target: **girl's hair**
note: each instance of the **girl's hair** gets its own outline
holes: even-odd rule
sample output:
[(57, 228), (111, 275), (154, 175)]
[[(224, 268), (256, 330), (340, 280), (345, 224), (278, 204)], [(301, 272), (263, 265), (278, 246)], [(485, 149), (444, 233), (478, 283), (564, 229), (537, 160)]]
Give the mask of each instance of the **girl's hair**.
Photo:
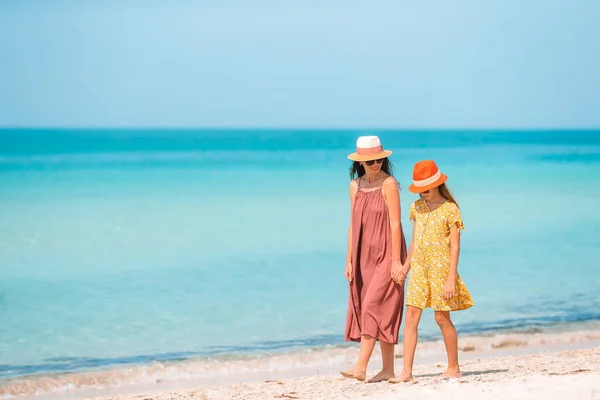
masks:
[(451, 192), (445, 184), (446, 183), (442, 183), (438, 188), (439, 191), (442, 196), (447, 200), (457, 205), (458, 207), (458, 204)]
[[(360, 178), (365, 174), (365, 170), (361, 163), (356, 161), (353, 161), (349, 169), (351, 181), (357, 177)], [(388, 158), (384, 158), (382, 164), (381, 169), (386, 173), (391, 176), (393, 176), (393, 166), (391, 162)]]

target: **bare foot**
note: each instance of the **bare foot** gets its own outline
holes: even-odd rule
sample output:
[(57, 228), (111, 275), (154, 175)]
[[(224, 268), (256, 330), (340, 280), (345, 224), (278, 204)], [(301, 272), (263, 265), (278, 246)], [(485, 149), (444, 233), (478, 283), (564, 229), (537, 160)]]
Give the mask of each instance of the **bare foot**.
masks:
[(442, 377), (447, 378), (460, 378), (462, 375), (460, 369), (456, 368), (457, 369), (452, 369), (448, 368), (445, 372), (441, 374)]
[(366, 371), (359, 370), (357, 367), (355, 367), (347, 371), (340, 371), (340, 373), (343, 377), (351, 379), (355, 379), (361, 381), (365, 381), (366, 377)]
[(395, 383), (410, 382), (414, 380), (412, 374), (412, 372), (408, 373), (402, 371), (401, 374), (388, 380), (389, 383)]
[(383, 370), (378, 373), (378, 374), (371, 378), (366, 382), (371, 383), (375, 383), (389, 380), (390, 379), (394, 378), (395, 375), (393, 371), (389, 371)]

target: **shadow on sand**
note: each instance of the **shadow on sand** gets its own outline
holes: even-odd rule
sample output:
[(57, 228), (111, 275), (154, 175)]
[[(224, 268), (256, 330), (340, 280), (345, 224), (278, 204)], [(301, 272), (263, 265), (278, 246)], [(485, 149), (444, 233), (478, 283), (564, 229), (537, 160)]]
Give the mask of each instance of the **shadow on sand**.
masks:
[[(508, 372), (510, 370), (506, 369), (497, 369), (495, 370), (471, 371), (465, 372), (462, 373), (462, 377), (475, 376), (500, 373)], [(414, 377), (416, 378), (440, 377), (441, 377), (441, 374), (424, 374), (422, 375), (418, 375)]]

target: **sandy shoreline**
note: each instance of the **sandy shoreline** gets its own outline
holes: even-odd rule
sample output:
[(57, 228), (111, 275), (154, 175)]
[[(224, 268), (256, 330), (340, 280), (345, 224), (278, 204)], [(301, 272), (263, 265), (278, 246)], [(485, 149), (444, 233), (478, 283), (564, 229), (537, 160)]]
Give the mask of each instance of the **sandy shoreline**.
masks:
[[(463, 378), (453, 380), (444, 380), (438, 376), (443, 370), (443, 364), (418, 365), (415, 369), (416, 382), (392, 385), (386, 382), (371, 384), (343, 379), (338, 375), (311, 376), (285, 380), (276, 380), (170, 392), (111, 397), (95, 397), (94, 400), (126, 400), (255, 399), (401, 399), (409, 398), (432, 399), (442, 397), (446, 399), (584, 399), (600, 399), (600, 346), (590, 349), (514, 356), (474, 359), (463, 362)], [(369, 372), (374, 375), (376, 369)]]
[[(442, 341), (424, 341), (419, 344), (415, 361), (416, 383), (393, 385), (387, 383), (367, 384), (342, 379), (338, 371), (352, 366), (358, 354), (358, 346), (319, 348), (249, 359), (205, 360), (145, 364), (112, 369), (22, 377), (0, 382), (0, 399), (37, 400), (95, 399), (99, 400), (248, 399), (288, 398), (308, 399), (401, 398), (405, 394), (422, 398), (433, 398), (432, 393), (446, 393), (451, 399), (455, 392), (463, 397), (488, 398), (495, 393), (504, 393), (498, 398), (535, 398), (536, 393), (542, 393), (541, 398), (600, 398), (600, 324), (587, 324), (579, 330), (562, 330), (528, 333), (511, 332), (461, 337), (459, 341), (460, 357), (464, 378), (452, 381), (444, 381), (437, 376), (443, 371), (445, 359), (444, 347)], [(369, 376), (375, 375), (382, 362), (377, 350), (370, 365)], [(574, 394), (561, 391), (564, 385), (575, 385), (581, 391)], [(401, 346), (397, 346), (396, 367), (399, 371), (402, 365)], [(530, 394), (519, 393), (520, 388), (529, 388)]]

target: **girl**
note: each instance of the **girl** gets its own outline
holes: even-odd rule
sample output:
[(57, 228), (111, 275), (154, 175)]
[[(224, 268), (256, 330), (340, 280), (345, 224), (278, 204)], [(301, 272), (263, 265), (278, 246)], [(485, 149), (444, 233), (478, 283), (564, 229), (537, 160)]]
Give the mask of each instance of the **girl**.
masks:
[(367, 366), (374, 348), (376, 341), (380, 342), (383, 365), (382, 371), (368, 381), (373, 382), (388, 380), (394, 377), (394, 346), (397, 342), (402, 315), (404, 293), (403, 280), (396, 283), (392, 280), (392, 276), (400, 275), (402, 266), (406, 259), (406, 244), (400, 220), (400, 203), (398, 185), (392, 174), (391, 164), (387, 157), (393, 153), (388, 150), (384, 150), (377, 136), (365, 136), (358, 139), (356, 152), (347, 156), (353, 162), (350, 168), (351, 181), (350, 186), (351, 222), (348, 233), (348, 245), (345, 274), (349, 284), (349, 298), (345, 337), (346, 341), (360, 342), (359, 358), (353, 369), (340, 372), (344, 377), (364, 381), (366, 377)]
[(459, 208), (456, 201), (445, 184), (447, 176), (441, 173), (433, 160), (419, 161), (414, 167), (413, 174), (414, 183), (408, 188), (411, 192), (420, 194), (420, 198), (411, 205), (409, 217), (414, 223), (412, 241), (409, 248), (407, 260), (400, 274), (393, 279), (403, 279), (410, 269), (410, 277), (408, 285), (406, 300), (407, 305), (404, 334), (404, 367), (401, 375), (389, 381), (394, 383), (412, 381), (412, 370), (418, 334), (418, 326), (423, 309), (430, 307), (435, 311), (435, 319), (442, 332), (448, 359), (448, 368), (441, 376), (448, 377), (460, 377), (461, 373), (458, 362), (458, 346), (456, 330), (450, 318), (450, 311), (464, 310), (474, 305), (470, 294), (457, 272), (460, 247), (460, 230), (464, 228)]

